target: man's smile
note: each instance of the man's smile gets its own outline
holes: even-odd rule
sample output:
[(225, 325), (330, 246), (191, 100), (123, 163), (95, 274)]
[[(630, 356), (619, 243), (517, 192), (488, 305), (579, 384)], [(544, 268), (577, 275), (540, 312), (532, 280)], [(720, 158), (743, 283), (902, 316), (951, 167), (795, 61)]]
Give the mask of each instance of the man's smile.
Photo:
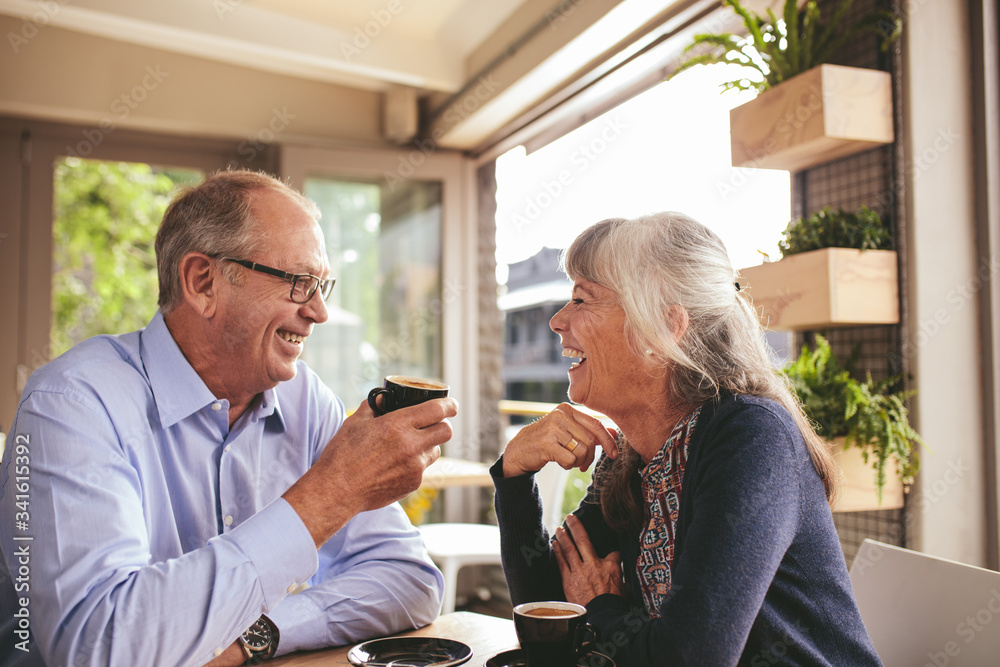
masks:
[(306, 337), (305, 335), (296, 334), (285, 330), (278, 330), (277, 333), (279, 337), (288, 342), (293, 344), (300, 345), (303, 343)]

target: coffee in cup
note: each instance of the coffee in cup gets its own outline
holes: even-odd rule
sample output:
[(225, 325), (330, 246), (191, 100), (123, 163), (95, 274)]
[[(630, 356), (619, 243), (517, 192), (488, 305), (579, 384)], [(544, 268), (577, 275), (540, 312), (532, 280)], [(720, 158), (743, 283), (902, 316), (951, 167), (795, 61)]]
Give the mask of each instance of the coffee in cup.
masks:
[(525, 610), (523, 613), (530, 616), (547, 617), (570, 616), (574, 616), (578, 615), (578, 611), (571, 609), (564, 609), (548, 607), (536, 607)]
[[(441, 382), (417, 377), (401, 375), (391, 375), (385, 377), (383, 387), (372, 389), (368, 396), (368, 404), (376, 415), (382, 415), (393, 410), (418, 404), (436, 398), (442, 398), (448, 396), (449, 386)], [(377, 400), (381, 395), (381, 406)]]
[(596, 637), (592, 627), (586, 623), (586, 607), (572, 603), (559, 601), (541, 601), (521, 604), (515, 607), (513, 615), (518, 639), (525, 656), (528, 667), (574, 667)]

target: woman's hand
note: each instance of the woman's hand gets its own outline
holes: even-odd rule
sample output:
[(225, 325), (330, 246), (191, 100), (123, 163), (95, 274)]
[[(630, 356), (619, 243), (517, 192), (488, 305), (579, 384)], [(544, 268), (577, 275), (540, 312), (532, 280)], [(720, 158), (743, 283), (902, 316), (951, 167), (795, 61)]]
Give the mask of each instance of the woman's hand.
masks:
[(603, 426), (599, 420), (576, 409), (567, 403), (562, 403), (548, 414), (522, 428), (506, 446), (503, 456), (503, 477), (509, 477), (536, 472), (551, 461), (568, 470), (574, 467), (587, 471), (596, 456), (596, 447), (601, 446), (610, 457), (615, 458), (618, 453), (613, 432)]
[(569, 533), (562, 527), (557, 528), (552, 546), (561, 575), (563, 588), (567, 601), (585, 605), (598, 596), (607, 593), (624, 596), (624, 585), (619, 551), (613, 552), (604, 558), (598, 557), (583, 525), (575, 515), (570, 514), (566, 520)]

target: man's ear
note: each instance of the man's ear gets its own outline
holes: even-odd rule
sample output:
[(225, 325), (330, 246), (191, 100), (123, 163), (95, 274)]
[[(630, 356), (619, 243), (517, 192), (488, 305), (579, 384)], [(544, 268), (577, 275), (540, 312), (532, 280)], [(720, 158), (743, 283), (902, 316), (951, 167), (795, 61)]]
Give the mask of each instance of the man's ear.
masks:
[(216, 310), (218, 294), (217, 289), (217, 281), (225, 279), (218, 272), (212, 259), (203, 253), (193, 251), (184, 255), (179, 262), (178, 269), (181, 287), (184, 299), (195, 312), (206, 318), (211, 318)]
[(688, 326), (689, 320), (688, 311), (682, 306), (678, 304), (669, 306), (666, 319), (667, 326), (673, 335), (675, 340), (679, 341), (683, 336)]

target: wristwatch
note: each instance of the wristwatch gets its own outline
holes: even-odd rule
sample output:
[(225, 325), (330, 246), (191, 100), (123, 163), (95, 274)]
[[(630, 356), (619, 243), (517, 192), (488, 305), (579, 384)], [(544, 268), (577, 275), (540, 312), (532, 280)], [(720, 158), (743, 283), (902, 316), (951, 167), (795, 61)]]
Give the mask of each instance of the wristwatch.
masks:
[(239, 637), (239, 643), (247, 659), (244, 664), (260, 664), (263, 660), (271, 658), (276, 651), (279, 635), (277, 628), (266, 616), (264, 614)]

